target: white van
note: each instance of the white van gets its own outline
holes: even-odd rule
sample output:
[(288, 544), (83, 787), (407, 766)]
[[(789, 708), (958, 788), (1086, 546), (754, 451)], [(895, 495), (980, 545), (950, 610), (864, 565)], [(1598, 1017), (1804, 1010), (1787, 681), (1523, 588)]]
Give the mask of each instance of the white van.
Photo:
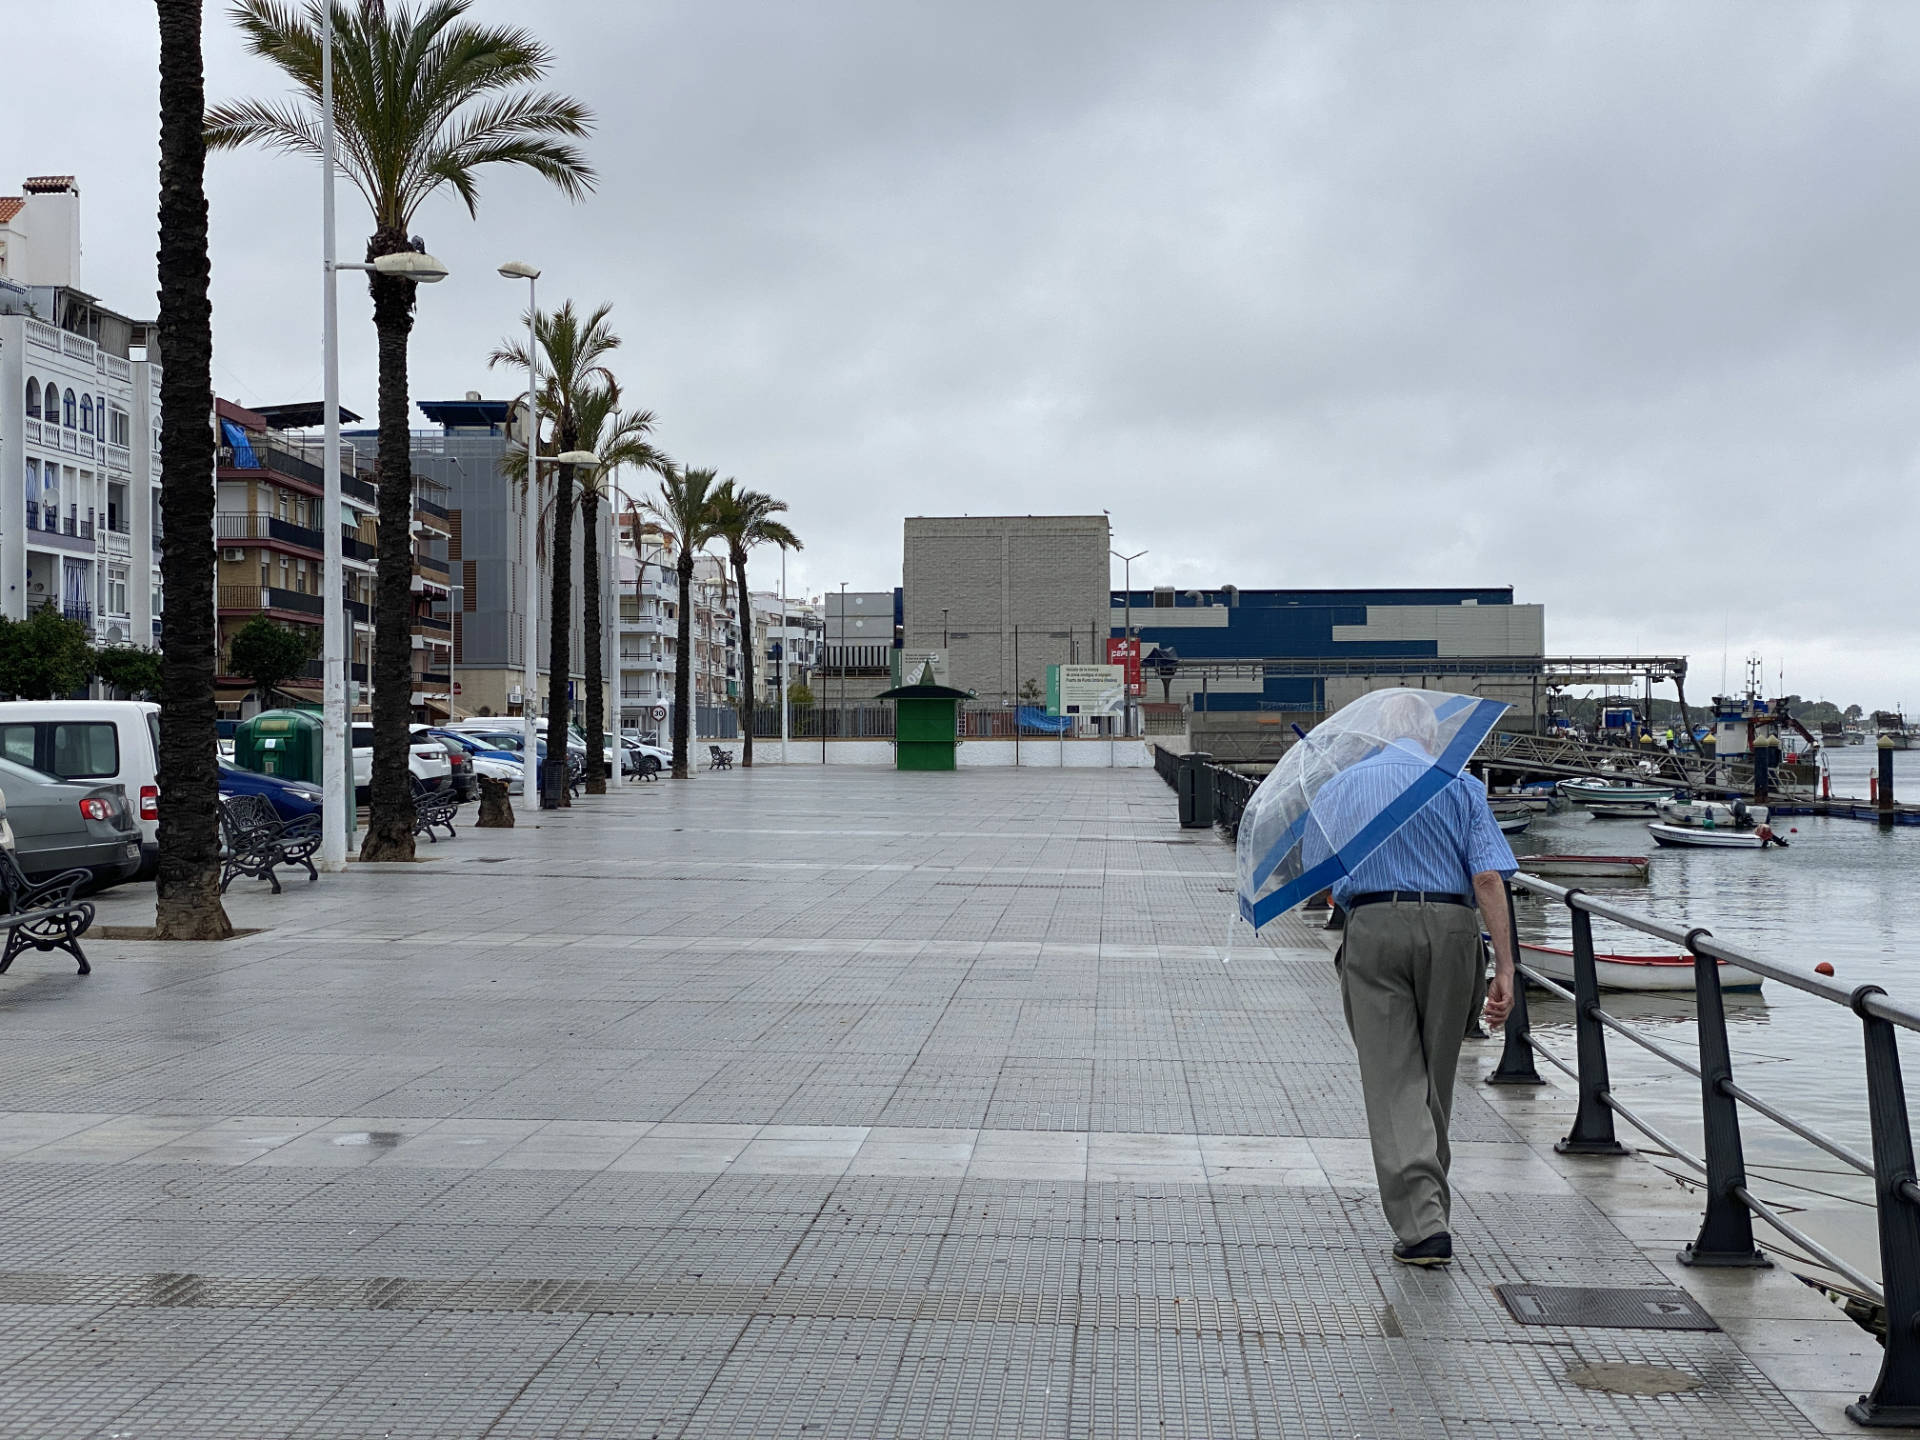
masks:
[(141, 835), (141, 866), (134, 879), (150, 878), (157, 865), (159, 706), (148, 701), (0, 701), (0, 757), (62, 779), (121, 783), (135, 811)]

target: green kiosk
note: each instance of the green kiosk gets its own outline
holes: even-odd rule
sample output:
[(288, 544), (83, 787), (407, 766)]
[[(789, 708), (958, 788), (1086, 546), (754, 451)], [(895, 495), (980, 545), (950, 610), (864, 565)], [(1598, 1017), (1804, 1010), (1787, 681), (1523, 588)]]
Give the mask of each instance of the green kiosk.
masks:
[(896, 769), (904, 771), (950, 771), (955, 769), (958, 738), (957, 707), (960, 701), (973, 698), (974, 693), (935, 683), (931, 663), (923, 665), (918, 680), (882, 692), (874, 698), (896, 702)]

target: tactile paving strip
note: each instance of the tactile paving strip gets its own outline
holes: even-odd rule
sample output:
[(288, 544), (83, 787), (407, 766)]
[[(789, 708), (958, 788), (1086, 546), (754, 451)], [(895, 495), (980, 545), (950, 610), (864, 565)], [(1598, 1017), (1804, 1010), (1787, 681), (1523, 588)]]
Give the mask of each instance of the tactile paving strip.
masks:
[(1526, 1284), (1504, 1284), (1494, 1287), (1514, 1319), (1523, 1325), (1598, 1328), (1684, 1330), (1718, 1330), (1718, 1326), (1687, 1292), (1673, 1288), (1550, 1286)]

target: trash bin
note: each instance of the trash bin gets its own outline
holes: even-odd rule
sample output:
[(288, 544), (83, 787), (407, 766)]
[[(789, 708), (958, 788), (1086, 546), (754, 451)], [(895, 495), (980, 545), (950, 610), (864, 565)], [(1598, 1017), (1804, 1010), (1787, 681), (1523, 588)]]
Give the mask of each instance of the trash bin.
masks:
[(300, 710), (269, 710), (240, 723), (235, 731), (233, 762), (238, 768), (278, 777), (323, 784), (324, 769), (322, 721), (316, 713)]
[(1176, 779), (1180, 824), (1182, 828), (1209, 828), (1213, 826), (1215, 813), (1213, 776), (1210, 768), (1211, 754), (1203, 752), (1191, 752), (1179, 757)]

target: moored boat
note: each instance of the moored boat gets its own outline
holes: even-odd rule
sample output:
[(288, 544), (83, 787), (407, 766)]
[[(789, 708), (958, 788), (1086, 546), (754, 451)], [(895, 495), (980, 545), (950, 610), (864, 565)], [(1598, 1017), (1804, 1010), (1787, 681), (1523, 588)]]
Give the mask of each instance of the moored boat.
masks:
[(1699, 825), (1652, 822), (1646, 828), (1659, 845), (1671, 848), (1765, 849), (1770, 846), (1786, 847), (1787, 842), (1764, 825), (1748, 829), (1719, 828)]
[(1593, 819), (1632, 819), (1645, 820), (1657, 816), (1660, 802), (1652, 800), (1632, 801), (1588, 801), (1582, 806)]
[[(1596, 980), (1601, 989), (1632, 991), (1692, 991), (1695, 987), (1694, 959), (1688, 955), (1632, 955), (1595, 953)], [(1558, 982), (1571, 986), (1574, 978), (1573, 951), (1522, 942), (1521, 947), (1527, 965)], [(1758, 990), (1763, 983), (1763, 976), (1723, 961), (1718, 963), (1721, 990)]]
[(1656, 803), (1673, 797), (1673, 787), (1622, 778), (1612, 779), (1561, 780), (1559, 787), (1561, 793), (1576, 804), (1639, 802)]
[(1530, 811), (1522, 809), (1516, 813), (1502, 813), (1497, 808), (1494, 813), (1498, 827), (1503, 834), (1518, 834), (1527, 832), (1533, 815)]
[(1545, 877), (1645, 879), (1648, 872), (1649, 858), (1642, 856), (1549, 854), (1520, 857), (1521, 868), (1528, 873)]

